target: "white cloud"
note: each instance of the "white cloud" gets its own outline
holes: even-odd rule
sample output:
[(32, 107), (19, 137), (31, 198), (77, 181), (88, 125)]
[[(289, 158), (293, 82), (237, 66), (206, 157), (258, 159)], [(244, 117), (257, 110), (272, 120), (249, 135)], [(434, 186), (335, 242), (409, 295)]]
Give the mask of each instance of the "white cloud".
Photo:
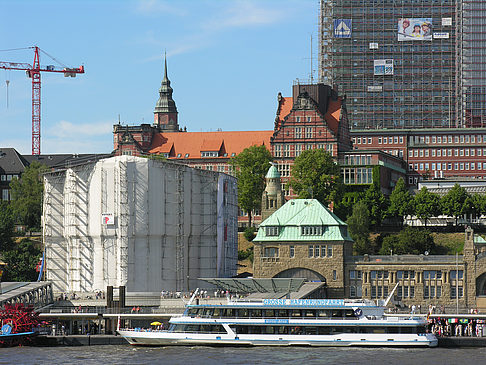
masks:
[(49, 128), (47, 132), (47, 135), (59, 138), (73, 137), (74, 136), (77, 138), (97, 136), (113, 133), (112, 132), (114, 121), (96, 123), (74, 124), (70, 122), (66, 121), (60, 121), (60, 122)]
[(273, 24), (282, 21), (285, 16), (285, 13), (279, 9), (278, 10), (273, 3), (271, 8), (263, 8), (252, 2), (246, 1), (238, 1), (236, 2), (231, 2), (231, 6), (225, 9), (214, 17), (203, 24), (203, 28), (214, 31), (230, 28), (254, 26)]

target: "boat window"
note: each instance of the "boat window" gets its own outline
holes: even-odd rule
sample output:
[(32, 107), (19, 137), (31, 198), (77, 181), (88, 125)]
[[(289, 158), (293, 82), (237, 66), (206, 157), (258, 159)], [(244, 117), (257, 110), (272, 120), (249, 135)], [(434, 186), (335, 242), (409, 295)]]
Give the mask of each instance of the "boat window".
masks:
[(221, 315), (221, 309), (219, 308), (214, 308), (213, 317), (220, 317)]
[(292, 309), (291, 312), (291, 316), (294, 317), (300, 317), (302, 316), (301, 311), (300, 309)]
[[(401, 333), (405, 333), (409, 334), (414, 333), (414, 328), (412, 327), (402, 327), (401, 329)], [(426, 331), (422, 332), (425, 333), (425, 332)]]
[(355, 317), (354, 311), (351, 309), (346, 309), (345, 312), (345, 317), (347, 318), (351, 318)]
[(204, 308), (203, 316), (212, 316), (213, 310), (213, 308)]
[(211, 328), (211, 332), (214, 333), (226, 333), (226, 332), (223, 327), (222, 325), (212, 325)]
[(357, 327), (348, 327), (342, 326), (344, 327), (334, 327), (333, 330), (333, 334), (344, 333), (356, 333), (357, 331)]
[(196, 308), (190, 308), (188, 311), (188, 316), (189, 316), (193, 317), (197, 315), (198, 309)]
[(228, 308), (224, 309), (223, 313), (223, 317), (233, 317), (235, 316), (234, 309), (232, 308)]
[(305, 317), (315, 317), (316, 315), (315, 310), (312, 310), (308, 309), (303, 311), (306, 313), (304, 313)]
[(173, 329), (173, 332), (184, 332), (185, 330), (185, 325), (175, 325)]
[(266, 309), (265, 312), (264, 317), (275, 317), (275, 313), (273, 309)]
[(371, 327), (372, 331), (372, 333), (385, 333), (385, 328), (375, 327)]
[(294, 327), (291, 328), (291, 333), (289, 334), (298, 335), (302, 333), (302, 328), (298, 326)]
[(386, 332), (389, 333), (399, 333), (399, 328), (397, 327), (388, 327)]
[(343, 317), (343, 310), (341, 309), (334, 309), (332, 312), (332, 317), (334, 318)]
[(418, 326), (417, 329), (417, 333), (420, 334), (426, 333), (426, 327), (424, 326)]
[(331, 317), (330, 312), (329, 310), (319, 309), (318, 312), (318, 317)]
[(200, 328), (200, 326), (198, 325), (187, 325), (185, 329), (186, 332), (199, 332)]
[(249, 313), (250, 317), (257, 318), (261, 318), (262, 316), (262, 310), (260, 309), (249, 309)]
[(238, 311), (238, 317), (248, 317), (248, 309), (246, 308), (239, 308)]
[(288, 328), (290, 327), (284, 326), (280, 326), (276, 327), (275, 333), (282, 334), (288, 334)]
[(238, 334), (248, 334), (248, 326), (237, 326), (236, 328), (232, 328), (234, 332), (236, 332)]
[(304, 334), (309, 335), (316, 335), (317, 333), (317, 327), (312, 327), (308, 326), (310, 327), (305, 327), (304, 330)]
[(281, 317), (289, 317), (289, 314), (287, 309), (279, 309), (274, 312), (276, 312), (276, 316)]
[(252, 326), (248, 328), (248, 333), (251, 334), (261, 334), (262, 327), (260, 326)]
[(265, 329), (265, 333), (268, 334), (274, 334), (275, 332), (275, 330), (273, 326), (266, 326)]
[(318, 334), (321, 335), (327, 335), (331, 334), (331, 327), (320, 327), (322, 326), (318, 327)]

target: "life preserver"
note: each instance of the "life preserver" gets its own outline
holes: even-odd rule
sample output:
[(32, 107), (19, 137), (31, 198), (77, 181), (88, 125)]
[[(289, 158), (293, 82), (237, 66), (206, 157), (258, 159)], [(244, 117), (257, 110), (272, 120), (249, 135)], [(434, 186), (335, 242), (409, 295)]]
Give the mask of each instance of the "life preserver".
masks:
[(362, 312), (361, 308), (358, 308), (354, 310), (354, 313), (356, 317), (361, 317), (363, 313)]

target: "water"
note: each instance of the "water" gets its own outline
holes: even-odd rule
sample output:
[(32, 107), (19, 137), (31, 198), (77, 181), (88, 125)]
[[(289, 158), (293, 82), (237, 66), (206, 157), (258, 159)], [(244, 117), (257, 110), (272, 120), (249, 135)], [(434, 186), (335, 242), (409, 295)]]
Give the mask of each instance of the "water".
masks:
[(187, 365), (226, 364), (274, 364), (281, 365), (286, 364), (301, 365), (324, 364), (418, 364), (422, 365), (431, 364), (482, 364), (486, 356), (486, 348), (465, 348), (455, 349), (435, 348), (431, 349), (377, 348), (321, 348), (293, 347), (289, 348), (269, 347), (152, 347), (110, 346), (56, 347), (21, 347), (0, 349), (0, 364), (64, 364), (100, 364), (104, 365), (113, 364), (180, 364)]

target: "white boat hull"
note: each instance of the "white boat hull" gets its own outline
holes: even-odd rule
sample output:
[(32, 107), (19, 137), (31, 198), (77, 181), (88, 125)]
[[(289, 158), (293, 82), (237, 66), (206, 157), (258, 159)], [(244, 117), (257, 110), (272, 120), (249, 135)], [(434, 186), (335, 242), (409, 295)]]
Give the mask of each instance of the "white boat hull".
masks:
[(437, 340), (434, 335), (398, 334), (383, 334), (367, 335), (366, 339), (359, 334), (322, 335), (240, 335), (236, 337), (231, 335), (219, 334), (205, 334), (185, 333), (163, 332), (150, 332), (127, 330), (118, 330), (119, 334), (127, 340), (132, 345), (158, 346), (185, 345), (226, 346), (341, 346), (345, 347), (350, 346), (370, 346), (381, 347), (385, 346), (396, 347), (433, 347), (437, 346)]

